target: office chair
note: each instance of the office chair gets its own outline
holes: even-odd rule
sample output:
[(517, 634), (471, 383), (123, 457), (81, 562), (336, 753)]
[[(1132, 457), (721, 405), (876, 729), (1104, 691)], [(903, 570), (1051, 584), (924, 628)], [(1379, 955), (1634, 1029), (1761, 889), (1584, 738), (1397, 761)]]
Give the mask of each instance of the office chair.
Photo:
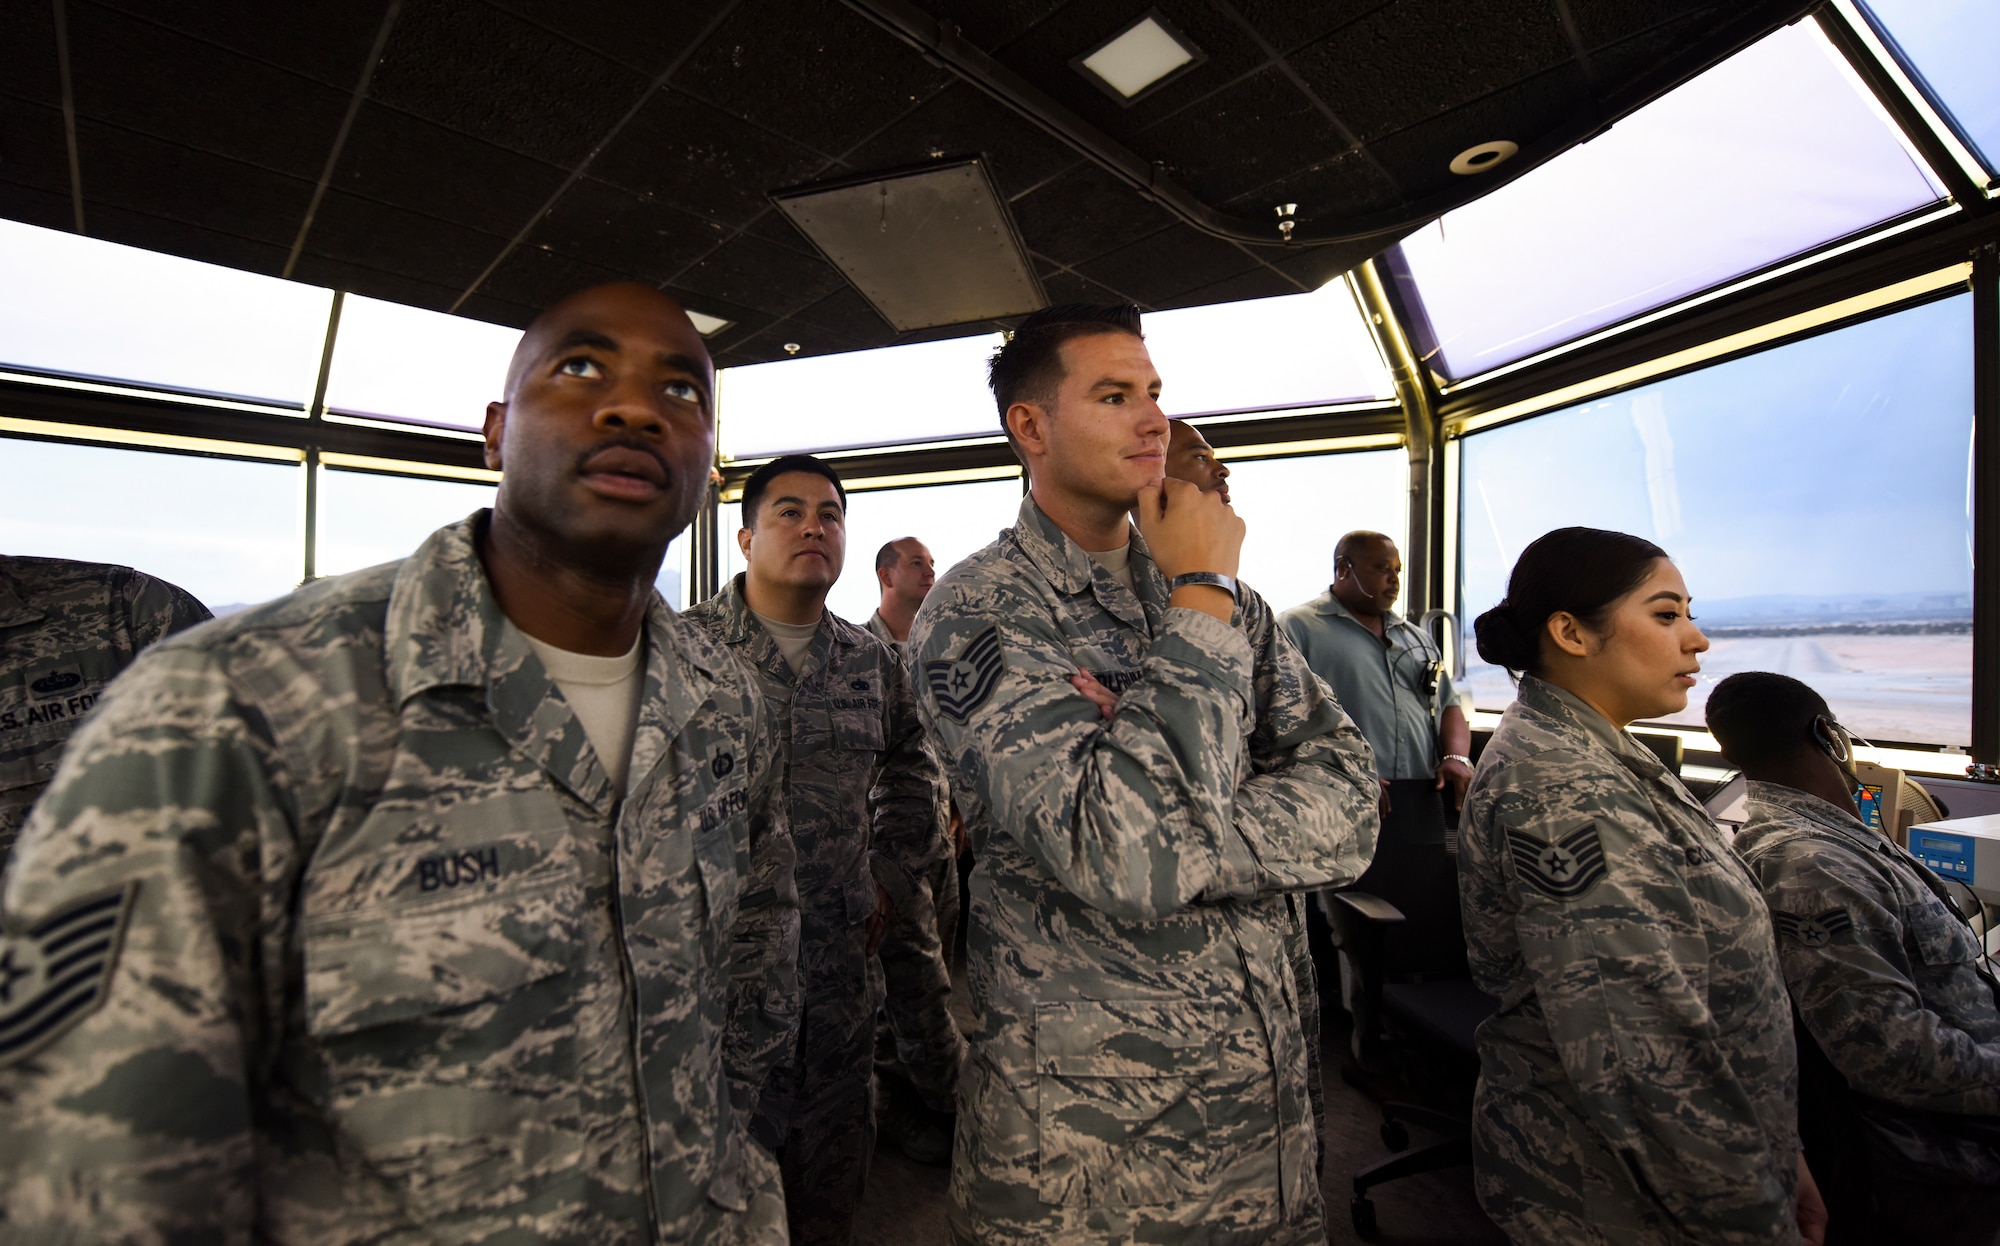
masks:
[[(1355, 978), (1352, 991), (1353, 1047), (1356, 1059), (1364, 1071), (1379, 1065), (1385, 1031), (1393, 1028), (1476, 1062), (1475, 1030), (1498, 1007), (1498, 1000), (1476, 988), (1461, 962), (1455, 974), (1434, 976), (1414, 981), (1389, 981), (1386, 969), (1388, 944), (1406, 921), (1405, 915), (1386, 899), (1348, 890), (1330, 896), (1326, 914), (1335, 944), (1345, 955)], [(1387, 1099), (1373, 1087), (1356, 1083), (1381, 1101), (1384, 1119), (1379, 1132), (1385, 1146), (1398, 1153), (1354, 1175), (1350, 1215), (1357, 1235), (1372, 1241), (1377, 1231), (1375, 1207), (1367, 1192), (1379, 1185), (1410, 1175), (1470, 1164), (1470, 1115), (1442, 1111), (1426, 1105)], [(1410, 1151), (1409, 1122), (1441, 1132), (1441, 1138)], [(1453, 926), (1457, 930), (1457, 900), (1454, 880), (1449, 909)]]

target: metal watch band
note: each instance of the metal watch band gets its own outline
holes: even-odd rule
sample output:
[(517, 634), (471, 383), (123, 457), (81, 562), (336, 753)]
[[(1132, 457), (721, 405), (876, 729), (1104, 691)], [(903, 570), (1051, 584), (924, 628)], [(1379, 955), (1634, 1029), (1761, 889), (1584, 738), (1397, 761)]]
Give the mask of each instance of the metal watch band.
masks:
[(1456, 761), (1462, 763), (1469, 769), (1473, 768), (1473, 762), (1469, 757), (1464, 755), (1451, 754), (1444, 756), (1443, 761)]
[(1229, 593), (1233, 599), (1240, 601), (1240, 593), (1237, 581), (1233, 578), (1219, 573), (1207, 572), (1192, 572), (1176, 576), (1170, 581), (1169, 590), (1171, 592), (1185, 586), (1202, 585), (1217, 587)]

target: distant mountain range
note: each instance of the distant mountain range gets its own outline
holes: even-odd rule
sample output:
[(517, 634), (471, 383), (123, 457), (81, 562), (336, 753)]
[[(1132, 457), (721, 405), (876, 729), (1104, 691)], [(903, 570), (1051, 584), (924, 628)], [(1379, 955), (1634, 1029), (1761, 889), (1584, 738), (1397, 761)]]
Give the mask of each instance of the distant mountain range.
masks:
[(1970, 624), (1972, 617), (1970, 592), (1858, 593), (1811, 595), (1769, 595), (1697, 600), (1694, 607), (1704, 629), (1781, 627), (1786, 629), (1843, 624)]

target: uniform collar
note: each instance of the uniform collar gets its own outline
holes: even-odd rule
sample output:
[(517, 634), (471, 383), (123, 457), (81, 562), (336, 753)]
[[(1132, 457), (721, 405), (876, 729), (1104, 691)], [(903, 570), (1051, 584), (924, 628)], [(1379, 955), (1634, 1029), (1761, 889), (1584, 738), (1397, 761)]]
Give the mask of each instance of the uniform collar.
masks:
[(1786, 785), (1754, 780), (1746, 782), (1746, 799), (1753, 818), (1759, 811), (1758, 806), (1766, 806), (1765, 812), (1776, 820), (1796, 822), (1801, 820), (1845, 836), (1870, 849), (1888, 842), (1854, 815), (1814, 795)]
[(1532, 675), (1522, 674), (1518, 690), (1518, 702), (1555, 722), (1568, 734), (1580, 735), (1615, 755), (1630, 768), (1649, 778), (1670, 777), (1665, 766), (1654, 753), (1633, 739), (1628, 732), (1614, 726), (1602, 714), (1568, 691)]
[(1090, 554), (1064, 532), (1040, 509), (1031, 495), (1023, 498), (1013, 533), (1017, 546), (1054, 587), (1068, 596), (1091, 590), (1101, 574), (1104, 582), (1099, 593), (1100, 605), (1128, 624), (1148, 634), (1157, 628), (1157, 617), (1166, 604), (1165, 584), (1146, 544), (1136, 528), (1130, 529), (1131, 573), (1140, 593), (1138, 614), (1123, 604), (1129, 599), (1107, 570), (1102, 572)]
[[(1366, 629), (1366, 624), (1357, 618), (1338, 598), (1329, 587), (1313, 604), (1319, 613), (1336, 617), (1345, 618)], [(1404, 617), (1393, 611), (1385, 611), (1382, 616), (1384, 624), (1384, 633), (1405, 623)]]
[(0, 559), (0, 627), (13, 627), (40, 621), (45, 617), (45, 611), (29, 602), (22, 593), (18, 583), (12, 575), (5, 570), (5, 559)]
[[(614, 801), (608, 777), (589, 748), (582, 727), (518, 628), (509, 626), (493, 595), (476, 547), (492, 512), (483, 509), (432, 534), (398, 569), (388, 602), (383, 638), (387, 688), (399, 705), (427, 691), (444, 687), (482, 688), (495, 729), (580, 798), (603, 811)], [(649, 601), (645, 622), (645, 685), (628, 774), (628, 791), (635, 792), (666, 746), (710, 698), (719, 680), (718, 665), (680, 633), (684, 625), (655, 591)]]
[(744, 589), (746, 573), (738, 572), (717, 596), (716, 601), (724, 625), (721, 637), (724, 644), (745, 649), (745, 656), (778, 678), (781, 683), (803, 682), (808, 676), (827, 666), (838, 650), (832, 613), (824, 608), (800, 669), (794, 672), (771, 635), (758, 620), (748, 605)]

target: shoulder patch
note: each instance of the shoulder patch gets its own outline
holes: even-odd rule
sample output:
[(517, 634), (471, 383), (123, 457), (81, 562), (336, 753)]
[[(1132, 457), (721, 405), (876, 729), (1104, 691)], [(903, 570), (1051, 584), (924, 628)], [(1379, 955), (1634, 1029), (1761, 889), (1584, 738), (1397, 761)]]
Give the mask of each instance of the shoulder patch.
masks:
[(1815, 915), (1800, 915), (1776, 910), (1772, 912), (1773, 924), (1781, 936), (1791, 938), (1809, 949), (1827, 946), (1838, 936), (1853, 929), (1852, 917), (1843, 909), (1835, 909)]
[(0, 1069), (33, 1056), (90, 1014), (104, 1001), (138, 883), (132, 882), (121, 888), (90, 896), (47, 918), (24, 934), (0, 936)]
[(1595, 823), (1590, 821), (1550, 842), (1523, 831), (1509, 830), (1507, 836), (1518, 878), (1537, 892), (1560, 901), (1574, 900), (1588, 893), (1605, 875), (1606, 868), (1601, 843)]
[(991, 695), (1005, 666), (998, 629), (990, 625), (970, 641), (957, 659), (926, 661), (925, 666), (926, 681), (939, 709), (957, 722), (963, 723)]

